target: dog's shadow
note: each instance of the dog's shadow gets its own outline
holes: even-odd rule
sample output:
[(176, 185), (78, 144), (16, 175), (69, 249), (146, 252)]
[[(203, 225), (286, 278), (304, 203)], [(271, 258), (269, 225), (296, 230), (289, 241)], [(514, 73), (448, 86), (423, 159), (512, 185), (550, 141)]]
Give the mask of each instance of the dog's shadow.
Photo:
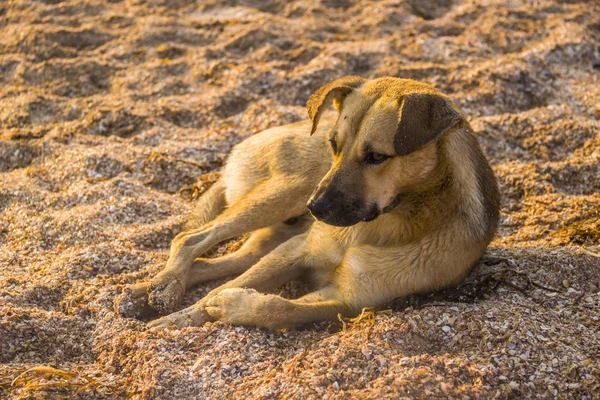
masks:
[(544, 302), (530, 293), (535, 289), (541, 289), (545, 291), (559, 293), (560, 290), (543, 285), (535, 281), (522, 269), (514, 258), (500, 254), (486, 253), (479, 261), (464, 281), (457, 286), (429, 294), (417, 295), (396, 299), (388, 307), (394, 311), (402, 311), (410, 307), (418, 309), (430, 306), (449, 306), (453, 303), (465, 303), (470, 304), (490, 299), (498, 293), (498, 289), (502, 287), (506, 289), (520, 293), (537, 303)]

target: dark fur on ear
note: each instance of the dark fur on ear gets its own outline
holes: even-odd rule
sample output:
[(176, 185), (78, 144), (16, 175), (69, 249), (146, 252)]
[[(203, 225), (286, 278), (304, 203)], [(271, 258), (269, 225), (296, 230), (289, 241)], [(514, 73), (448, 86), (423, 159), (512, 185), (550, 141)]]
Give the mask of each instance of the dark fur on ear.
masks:
[(409, 94), (400, 99), (400, 118), (394, 140), (395, 149), (398, 155), (407, 155), (419, 149), (437, 138), (447, 131), (454, 127), (462, 118), (460, 114), (452, 108), (444, 98), (434, 94)]
[(343, 101), (346, 96), (355, 89), (359, 87), (366, 82), (366, 79), (356, 76), (347, 76), (332, 81), (324, 85), (311, 95), (306, 104), (309, 116), (313, 123), (311, 131), (311, 135), (316, 131), (320, 117), (327, 107), (335, 100), (336, 106)]

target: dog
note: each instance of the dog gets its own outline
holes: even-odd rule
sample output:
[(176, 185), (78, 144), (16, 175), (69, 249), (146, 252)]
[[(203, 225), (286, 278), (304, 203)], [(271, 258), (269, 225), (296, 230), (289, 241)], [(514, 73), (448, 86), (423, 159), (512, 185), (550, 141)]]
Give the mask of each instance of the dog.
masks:
[[(220, 179), (202, 195), (181, 233), (173, 239), (166, 267), (152, 280), (125, 288), (114, 304), (118, 313), (126, 317), (143, 317), (157, 312), (168, 315), (150, 322), (150, 327), (197, 326), (216, 319), (230, 324), (286, 329), (317, 321), (357, 315), (363, 308), (382, 306), (397, 298), (441, 289), (460, 283), (480, 258), (496, 232), (499, 218), (499, 194), (496, 179), (466, 119), (448, 97), (424, 82), (388, 77), (371, 80), (349, 75), (325, 84), (306, 101), (310, 120), (269, 129), (252, 136), (234, 147)], [(217, 288), (190, 307), (174, 313), (187, 289), (200, 283), (233, 275), (240, 275)], [(309, 277), (316, 290), (294, 300), (263, 293), (299, 277)], [(200, 256), (218, 243), (251, 232), (248, 239), (238, 251), (215, 259)], [(337, 110), (337, 119), (320, 118), (333, 104)]]

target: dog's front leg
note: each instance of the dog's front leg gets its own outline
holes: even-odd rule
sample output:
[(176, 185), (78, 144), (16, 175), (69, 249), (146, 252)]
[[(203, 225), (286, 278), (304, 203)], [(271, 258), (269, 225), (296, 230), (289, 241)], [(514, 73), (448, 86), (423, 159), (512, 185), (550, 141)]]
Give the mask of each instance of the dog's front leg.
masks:
[[(295, 300), (290, 300), (271, 294), (261, 294), (254, 290), (240, 289), (225, 289), (207, 302), (207, 310), (210, 315), (222, 321), (236, 325), (262, 326), (270, 329), (293, 328), (299, 325), (324, 320), (333, 320), (340, 313), (345, 316), (356, 316), (363, 308), (382, 306), (396, 298), (438, 289), (458, 283), (468, 272), (482, 250), (448, 238), (446, 245), (435, 249), (428, 243), (415, 243), (394, 248), (383, 248), (371, 246), (359, 246), (348, 249), (341, 263), (332, 275), (328, 285), (317, 291)], [(316, 259), (312, 264), (319, 264)]]
[(207, 310), (210, 315), (224, 322), (234, 325), (260, 326), (270, 329), (294, 328), (299, 325), (322, 320), (334, 320), (338, 314), (348, 315), (354, 313), (344, 303), (337, 287), (333, 286), (328, 286), (324, 288), (295, 300), (291, 300), (272, 294), (264, 294), (252, 289), (233, 288), (224, 290), (208, 301)]
[(306, 249), (306, 242), (307, 234), (305, 233), (294, 237), (279, 246), (240, 276), (213, 290), (206, 296), (195, 304), (185, 309), (151, 322), (149, 327), (167, 327), (173, 325), (178, 327), (193, 326), (199, 326), (214, 319), (207, 311), (206, 306), (211, 299), (226, 289), (235, 288), (250, 288), (263, 291), (278, 287), (301, 275), (310, 262)]

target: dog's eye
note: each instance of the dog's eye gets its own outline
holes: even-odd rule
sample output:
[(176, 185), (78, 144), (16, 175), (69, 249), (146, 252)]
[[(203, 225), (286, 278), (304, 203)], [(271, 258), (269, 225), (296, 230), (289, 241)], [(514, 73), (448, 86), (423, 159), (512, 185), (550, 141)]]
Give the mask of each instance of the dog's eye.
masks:
[(333, 139), (329, 139), (330, 145), (331, 143), (332, 150), (334, 154), (337, 154), (337, 144), (335, 140)]
[(378, 164), (382, 163), (388, 159), (390, 158), (390, 156), (378, 153), (370, 152), (366, 154), (364, 161), (368, 164)]

